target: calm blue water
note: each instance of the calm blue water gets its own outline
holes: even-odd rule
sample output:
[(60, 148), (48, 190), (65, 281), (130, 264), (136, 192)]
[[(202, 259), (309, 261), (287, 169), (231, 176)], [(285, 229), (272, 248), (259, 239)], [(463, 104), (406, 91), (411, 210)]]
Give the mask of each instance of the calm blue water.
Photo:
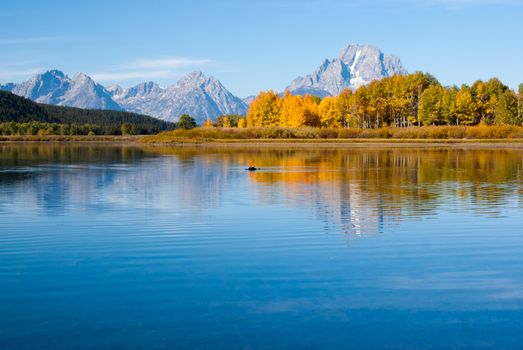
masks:
[[(414, 150), (404, 149), (306, 150), (178, 149), (78, 146), (4, 146), (0, 146), (0, 349), (487, 349), (522, 349), (523, 343), (523, 150)], [(253, 163), (263, 169), (251, 174), (243, 169)]]

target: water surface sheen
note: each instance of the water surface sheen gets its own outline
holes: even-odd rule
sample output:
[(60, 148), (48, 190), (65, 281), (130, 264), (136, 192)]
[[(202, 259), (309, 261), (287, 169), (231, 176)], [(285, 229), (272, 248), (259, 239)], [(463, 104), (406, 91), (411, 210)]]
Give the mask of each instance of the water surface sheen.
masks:
[[(285, 150), (281, 149), (251, 150), (216, 148), (187, 148), (175, 149), (96, 146), (0, 145), (0, 349), (385, 349), (482, 349), (514, 349), (523, 347), (523, 154), (522, 150), (408, 149)], [(263, 169), (255, 172), (244, 171), (251, 163)]]

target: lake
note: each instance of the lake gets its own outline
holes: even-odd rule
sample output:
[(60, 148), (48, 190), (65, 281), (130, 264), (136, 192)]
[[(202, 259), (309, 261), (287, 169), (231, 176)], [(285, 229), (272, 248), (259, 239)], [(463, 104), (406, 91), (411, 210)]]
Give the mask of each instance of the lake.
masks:
[[(523, 149), (409, 148), (300, 148), (184, 147), (177, 148), (80, 145), (5, 145), (0, 145), (0, 349), (426, 349), (514, 349), (523, 347)], [(254, 173), (244, 170), (250, 164), (262, 168)]]

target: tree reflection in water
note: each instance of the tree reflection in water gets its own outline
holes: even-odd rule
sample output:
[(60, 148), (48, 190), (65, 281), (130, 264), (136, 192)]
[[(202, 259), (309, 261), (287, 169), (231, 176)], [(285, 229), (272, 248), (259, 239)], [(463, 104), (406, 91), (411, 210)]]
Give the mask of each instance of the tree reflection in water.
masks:
[[(455, 149), (365, 148), (336, 150), (332, 149), (249, 149), (214, 147), (186, 147), (176, 148), (117, 146), (4, 145), (0, 149), (0, 185), (3, 190), (0, 195), (5, 203), (16, 196), (47, 214), (60, 214), (74, 207), (81, 210), (122, 207), (130, 203), (141, 206), (146, 210), (160, 210), (175, 201), (188, 210), (204, 212), (208, 208), (219, 207), (225, 198), (244, 185), (260, 205), (281, 204), (285, 206), (305, 208), (324, 222), (325, 229), (357, 234), (379, 233), (384, 225), (392, 225), (396, 222), (436, 215), (439, 210), (457, 211), (470, 209), (479, 215), (499, 216), (510, 203), (521, 204), (523, 163), (522, 151), (514, 149)], [(256, 172), (245, 172), (245, 165), (254, 164), (262, 169)]]

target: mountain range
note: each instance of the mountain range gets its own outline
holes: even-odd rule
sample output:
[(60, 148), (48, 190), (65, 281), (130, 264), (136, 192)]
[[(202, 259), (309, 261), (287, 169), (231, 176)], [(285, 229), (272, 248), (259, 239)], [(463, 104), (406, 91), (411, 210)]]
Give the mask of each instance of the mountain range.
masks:
[[(50, 70), (19, 84), (11, 83), (0, 85), (0, 90), (5, 90), (40, 103), (62, 106), (95, 109), (121, 110), (148, 115), (167, 121), (175, 121), (183, 114), (188, 114), (194, 117), (200, 125), (208, 118), (212, 119), (225, 114), (246, 114), (252, 96), (242, 99), (234, 95), (223, 86), (219, 80), (206, 76), (200, 72), (191, 72), (173, 85), (164, 88), (153, 82), (142, 83), (129, 88), (124, 88), (118, 85), (104, 87), (85, 74), (80, 73), (71, 78), (58, 70)], [(365, 45), (349, 45), (339, 53), (338, 57), (330, 60), (326, 59), (314, 73), (297, 78), (285, 89), (294, 94), (312, 94), (321, 97), (338, 94), (346, 88), (354, 89), (378, 79), (398, 74), (408, 74), (396, 56), (386, 56), (377, 47)]]
[(143, 83), (125, 90), (116, 84), (105, 89), (119, 105), (126, 110), (154, 116), (167, 121), (174, 121), (181, 115), (185, 113), (194, 117), (198, 123), (203, 123), (207, 118), (212, 119), (218, 116), (228, 114), (237, 114), (244, 115), (247, 111), (247, 104), (227, 90), (219, 81), (212, 77), (207, 77), (200, 72), (192, 72), (184, 77), (172, 86), (162, 88), (153, 82)]
[(187, 75), (174, 85), (163, 88), (152, 82), (144, 83), (125, 89), (117, 85), (105, 87), (95, 82), (85, 74), (80, 73), (71, 78), (57, 70), (51, 70), (41, 74), (36, 75), (29, 80), (19, 84), (10, 83), (5, 85), (0, 85), (0, 90), (5, 90), (40, 103), (53, 105), (95, 109), (121, 110), (148, 115), (167, 121), (175, 121), (185, 113), (195, 117), (196, 121), (201, 124), (208, 118), (213, 119), (218, 116), (226, 114), (245, 114), (247, 110), (247, 104), (232, 94), (215, 78), (207, 77), (200, 72), (194, 72)]
[(59, 70), (51, 70), (41, 74), (36, 75), (27, 81), (19, 84), (15, 84), (11, 83), (0, 87), (1, 89), (10, 91), (15, 94), (32, 100), (39, 103), (49, 104), (53, 105), (74, 107), (96, 109), (122, 110), (122, 108), (113, 100), (102, 85), (96, 83), (89, 77), (82, 73), (77, 74), (71, 79)]

